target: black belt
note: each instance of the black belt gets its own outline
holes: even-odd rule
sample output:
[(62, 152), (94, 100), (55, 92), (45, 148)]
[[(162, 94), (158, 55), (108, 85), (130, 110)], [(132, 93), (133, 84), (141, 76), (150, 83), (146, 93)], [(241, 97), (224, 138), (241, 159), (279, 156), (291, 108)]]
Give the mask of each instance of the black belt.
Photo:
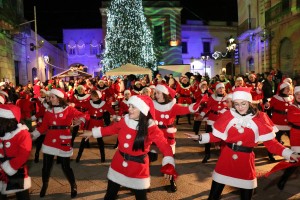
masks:
[(185, 98), (190, 97), (192, 96), (189, 95), (180, 95), (180, 97), (187, 97)]
[(275, 112), (279, 114), (286, 115), (288, 113), (285, 111), (274, 109), (273, 109), (272, 112)]
[(100, 120), (104, 118), (101, 116), (102, 117), (90, 116), (91, 119)]
[(296, 124), (291, 124), (292, 128), (296, 129), (300, 129), (300, 126), (294, 125)]
[(85, 108), (79, 107), (75, 107), (78, 111), (85, 112), (87, 110)]
[(167, 139), (172, 140), (176, 138), (173, 137), (167, 137)]
[(142, 163), (145, 164), (144, 158), (145, 158), (147, 154), (145, 154), (138, 156), (134, 156), (124, 153), (119, 150), (119, 151), (121, 155), (124, 159), (126, 161), (133, 161), (138, 163)]
[(48, 126), (48, 129), (52, 130), (57, 129), (68, 129), (71, 127), (67, 126)]
[(165, 129), (174, 127), (174, 125), (159, 125), (157, 126), (161, 129)]
[(240, 146), (234, 143), (227, 143), (227, 146), (234, 151), (249, 153), (251, 153), (253, 151), (253, 147), (250, 147)]
[(216, 115), (219, 115), (219, 112), (214, 110), (210, 110), (210, 112)]

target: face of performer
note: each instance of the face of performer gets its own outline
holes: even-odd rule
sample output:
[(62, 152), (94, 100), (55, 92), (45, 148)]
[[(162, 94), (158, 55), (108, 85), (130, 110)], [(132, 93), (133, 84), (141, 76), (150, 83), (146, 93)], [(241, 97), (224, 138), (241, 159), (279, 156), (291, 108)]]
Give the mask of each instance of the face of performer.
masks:
[(131, 104), (129, 106), (128, 113), (129, 111), (128, 115), (129, 113), (129, 118), (134, 120), (138, 120), (140, 115), (140, 110), (136, 107)]
[(201, 85), (201, 90), (203, 90), (203, 91), (208, 89), (208, 85), (204, 83)]
[(290, 87), (288, 86), (289, 87), (285, 87), (283, 91), (283, 95), (284, 94), (288, 95), (290, 92)]
[(250, 77), (249, 75), (249, 79), (251, 82), (255, 82), (255, 76), (251, 75)]
[(77, 88), (78, 94), (84, 94), (84, 89), (82, 87), (79, 87)]
[(161, 91), (156, 90), (155, 93), (155, 97), (157, 101), (157, 102), (161, 103), (165, 101), (163, 94)]
[(238, 113), (242, 115), (247, 113), (247, 112), (249, 108), (249, 103), (248, 101), (236, 99), (237, 100), (234, 100), (233, 104), (234, 108), (238, 111)]
[(296, 102), (300, 102), (300, 92), (296, 92), (294, 96), (296, 101)]
[(235, 86), (242, 86), (243, 84), (243, 80), (241, 80), (239, 79), (235, 81)]
[(130, 98), (131, 94), (130, 92), (126, 92), (125, 94), (124, 92), (124, 98), (127, 100)]
[(55, 95), (51, 93), (49, 96), (51, 104), (54, 105), (59, 105), (59, 98)]
[(224, 94), (225, 92), (225, 88), (223, 87), (219, 87), (217, 90), (217, 94)]
[(98, 95), (91, 95), (91, 99), (93, 102), (99, 100), (100, 99)]

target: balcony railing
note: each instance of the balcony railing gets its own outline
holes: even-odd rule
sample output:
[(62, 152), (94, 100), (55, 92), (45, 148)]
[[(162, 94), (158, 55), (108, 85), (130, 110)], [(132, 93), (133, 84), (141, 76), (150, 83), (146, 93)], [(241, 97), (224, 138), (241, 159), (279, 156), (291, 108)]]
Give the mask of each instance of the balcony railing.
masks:
[[(282, 0), (282, 1), (275, 5), (265, 12), (265, 20), (266, 24), (270, 23), (270, 22), (283, 16), (291, 12), (291, 0)], [(298, 0), (297, 2), (297, 7), (298, 5)]]
[(249, 18), (245, 20), (242, 24), (238, 26), (238, 35), (239, 35), (249, 30), (252, 30), (256, 28), (256, 18)]

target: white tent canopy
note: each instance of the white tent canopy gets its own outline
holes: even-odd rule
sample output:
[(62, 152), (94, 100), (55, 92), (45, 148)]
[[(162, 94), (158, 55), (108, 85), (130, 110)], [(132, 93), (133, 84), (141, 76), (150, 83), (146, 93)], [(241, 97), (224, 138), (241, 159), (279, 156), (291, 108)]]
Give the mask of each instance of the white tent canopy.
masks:
[(135, 75), (140, 74), (147, 74), (149, 76), (150, 82), (152, 78), (152, 70), (148, 68), (144, 68), (136, 65), (130, 64), (132, 63), (127, 63), (126, 65), (122, 65), (121, 67), (113, 69), (105, 73), (106, 76), (114, 76), (123, 75), (121, 76), (133, 74)]

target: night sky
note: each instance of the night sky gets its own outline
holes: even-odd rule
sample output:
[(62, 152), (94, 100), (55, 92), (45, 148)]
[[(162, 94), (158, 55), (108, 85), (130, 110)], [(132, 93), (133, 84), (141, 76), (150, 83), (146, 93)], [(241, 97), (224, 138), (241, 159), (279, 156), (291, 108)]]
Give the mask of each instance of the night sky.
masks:
[[(82, 1), (72, 0), (36, 0), (37, 12), (37, 25), (38, 33), (46, 39), (51, 41), (52, 40), (62, 42), (62, 29), (67, 28), (101, 28), (101, 17), (99, 9), (101, 6), (101, 0), (86, 0)], [(186, 19), (192, 19), (208, 21), (208, 20), (231, 21), (237, 21), (237, 0), (181, 0), (181, 6), (183, 7), (182, 14), (182, 23), (185, 23)], [(25, 18), (29, 21), (34, 19), (33, 10), (34, 0), (24, 0), (24, 12)], [(33, 22), (32, 24), (32, 29), (34, 29)], [(201, 3), (201, 6), (197, 5)]]

